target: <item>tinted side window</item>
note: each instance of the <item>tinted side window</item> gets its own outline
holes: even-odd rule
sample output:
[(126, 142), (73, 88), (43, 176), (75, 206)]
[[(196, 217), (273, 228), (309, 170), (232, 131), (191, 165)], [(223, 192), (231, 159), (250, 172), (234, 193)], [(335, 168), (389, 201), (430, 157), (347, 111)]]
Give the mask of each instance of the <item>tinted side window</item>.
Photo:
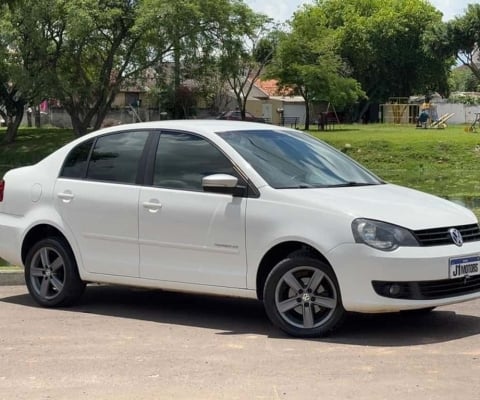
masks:
[(146, 141), (148, 137), (148, 132), (141, 132), (123, 132), (100, 137), (98, 138), (94, 147), (88, 168), (87, 179), (115, 182), (120, 183), (135, 183), (137, 175), (139, 164)]
[(86, 170), (88, 158), (93, 143), (93, 139), (91, 139), (78, 145), (72, 149), (66, 158), (60, 175), (61, 177), (70, 178), (76, 178), (81, 179), (85, 177)]
[(153, 184), (159, 187), (188, 190), (203, 191), (202, 184), (202, 178), (212, 174), (223, 173), (238, 176), (229, 160), (215, 147), (207, 141), (199, 137), (193, 135), (182, 133), (163, 133), (160, 138), (159, 144), (157, 150)]

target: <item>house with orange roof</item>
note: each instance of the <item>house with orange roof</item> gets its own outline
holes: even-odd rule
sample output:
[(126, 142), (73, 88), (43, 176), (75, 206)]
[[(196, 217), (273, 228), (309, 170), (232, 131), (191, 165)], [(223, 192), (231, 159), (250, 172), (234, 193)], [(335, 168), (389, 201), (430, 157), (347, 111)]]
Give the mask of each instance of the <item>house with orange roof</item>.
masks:
[[(305, 123), (305, 102), (303, 97), (295, 95), (293, 88), (283, 88), (278, 85), (278, 81), (273, 79), (265, 80), (257, 79), (254, 84), (247, 100), (246, 110), (255, 116), (263, 118), (268, 122), (275, 124), (282, 124), (282, 119), (289, 120), (296, 118), (297, 124), (301, 125)], [(235, 109), (236, 105), (234, 96), (230, 96), (229, 101), (224, 105), (225, 109)]]

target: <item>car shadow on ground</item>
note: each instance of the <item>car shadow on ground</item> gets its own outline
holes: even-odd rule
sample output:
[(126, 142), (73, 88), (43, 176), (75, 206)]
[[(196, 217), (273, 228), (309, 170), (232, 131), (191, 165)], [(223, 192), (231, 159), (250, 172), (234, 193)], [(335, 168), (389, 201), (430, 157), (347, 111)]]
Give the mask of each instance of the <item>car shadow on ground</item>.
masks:
[[(86, 290), (79, 304), (62, 310), (74, 313), (83, 313), (149, 321), (177, 325), (200, 327), (219, 331), (218, 335), (231, 335), (254, 334), (280, 339), (289, 337), (271, 325), (265, 313), (261, 301), (191, 294), (104, 285), (90, 285)], [(311, 340), (330, 343), (374, 346), (410, 346), (445, 342), (468, 337), (480, 334), (480, 317), (476, 316), (456, 314), (455, 312), (439, 309), (424, 315), (415, 315), (400, 313), (370, 315), (364, 314), (349, 314), (341, 327), (328, 337)], [(0, 299), (1, 302), (30, 307), (38, 307), (28, 294)]]

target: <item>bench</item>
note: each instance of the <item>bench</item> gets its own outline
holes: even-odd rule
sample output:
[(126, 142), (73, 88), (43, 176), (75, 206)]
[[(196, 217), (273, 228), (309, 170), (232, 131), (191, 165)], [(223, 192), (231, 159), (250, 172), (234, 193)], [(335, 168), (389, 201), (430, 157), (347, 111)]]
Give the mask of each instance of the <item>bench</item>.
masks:
[(293, 116), (282, 116), (281, 123), (282, 126), (290, 125), (290, 127), (292, 127), (297, 128), (298, 120), (299, 122), (299, 117)]
[(322, 130), (334, 129), (335, 124), (337, 124), (338, 120), (336, 114), (333, 112), (322, 112), (319, 117), (318, 122), (318, 130)]

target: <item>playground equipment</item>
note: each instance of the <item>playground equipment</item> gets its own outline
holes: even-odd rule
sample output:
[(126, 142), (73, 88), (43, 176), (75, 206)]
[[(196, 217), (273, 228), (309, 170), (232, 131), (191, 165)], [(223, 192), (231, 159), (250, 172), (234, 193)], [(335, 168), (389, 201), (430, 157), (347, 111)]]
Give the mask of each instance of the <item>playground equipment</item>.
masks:
[(477, 127), (480, 126), (480, 113), (475, 113), (475, 118), (470, 127), (466, 127), (464, 130), (466, 131), (464, 132), (477, 132)]
[(443, 129), (447, 127), (447, 123), (446, 122), (456, 114), (454, 113), (448, 113), (443, 115), (439, 118), (431, 121), (429, 125), (428, 122), (429, 118), (428, 114), (424, 110), (420, 115), (417, 120), (417, 128), (432, 129)]
[(408, 97), (390, 97), (388, 103), (380, 105), (381, 113), (381, 121), (386, 123), (401, 124), (406, 124), (410, 123), (415, 122), (416, 115), (418, 114), (418, 105), (414, 104), (410, 104)]
[(446, 121), (455, 115), (455, 113), (449, 113), (442, 115), (440, 118), (434, 121), (433, 120), (429, 127), (429, 128), (442, 129), (446, 128), (447, 126)]

